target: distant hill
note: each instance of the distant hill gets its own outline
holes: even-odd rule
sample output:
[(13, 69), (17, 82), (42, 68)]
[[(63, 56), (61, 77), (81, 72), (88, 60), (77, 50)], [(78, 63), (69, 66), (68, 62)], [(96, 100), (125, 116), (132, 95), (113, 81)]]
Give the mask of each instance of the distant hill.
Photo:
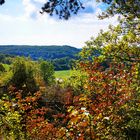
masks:
[(21, 56), (30, 57), (34, 60), (36, 60), (40, 58), (44, 59), (45, 60), (50, 60), (59, 59), (67, 57), (71, 59), (75, 59), (76, 57), (76, 53), (77, 55), (80, 51), (80, 49), (77, 49), (77, 48), (65, 45), (63, 46), (58, 46), (54, 45), (50, 46), (37, 46), (21, 45), (0, 45), (0, 52), (1, 54), (5, 54), (17, 56)]

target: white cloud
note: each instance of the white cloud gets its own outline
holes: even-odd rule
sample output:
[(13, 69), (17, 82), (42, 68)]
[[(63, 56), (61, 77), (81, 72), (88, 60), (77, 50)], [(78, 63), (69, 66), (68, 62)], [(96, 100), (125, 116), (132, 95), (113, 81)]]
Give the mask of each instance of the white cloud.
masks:
[(43, 4), (47, 1), (45, 0), (33, 0), (36, 2), (43, 3)]
[(31, 0), (23, 0), (23, 7), (24, 5), (25, 12), (24, 16), (27, 18), (31, 18), (35, 19), (37, 15), (38, 11), (38, 10), (37, 6), (33, 3), (35, 1)]
[[(117, 24), (117, 18), (115, 17), (104, 20), (98, 20), (97, 15), (97, 13), (101, 11), (101, 9), (97, 8), (96, 8), (94, 13), (82, 13), (74, 17), (67, 21), (59, 20), (57, 20), (50, 16), (45, 14), (43, 15), (40, 14), (37, 7), (33, 2), (33, 0), (27, 0), (23, 0), (23, 3), (25, 7), (25, 12), (23, 16), (21, 17), (13, 17), (6, 15), (4, 15), (0, 14), (0, 20), (1, 26), (0, 33), (1, 31), (0, 38), (0, 44), (19, 44), (50, 45), (65, 45), (63, 44), (71, 45), (76, 47), (80, 47), (84, 46), (84, 42), (90, 39), (91, 36), (95, 36), (99, 33), (100, 29), (107, 30), (107, 28), (109, 24), (113, 24), (113, 25)], [(32, 19), (33, 14), (35, 14), (36, 18)], [(42, 0), (34, 0), (38, 2), (42, 2)]]
[(95, 9), (100, 6), (100, 3), (95, 2), (97, 1), (89, 0), (85, 0), (84, 2), (84, 6), (87, 7), (93, 7), (91, 8)]

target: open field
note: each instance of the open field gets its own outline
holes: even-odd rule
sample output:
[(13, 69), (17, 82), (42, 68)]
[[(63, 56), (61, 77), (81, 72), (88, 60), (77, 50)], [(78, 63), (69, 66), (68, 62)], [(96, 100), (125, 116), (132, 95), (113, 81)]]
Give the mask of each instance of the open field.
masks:
[(60, 78), (64, 79), (69, 77), (71, 72), (71, 70), (63, 70), (61, 71), (55, 71), (55, 76), (56, 78)]

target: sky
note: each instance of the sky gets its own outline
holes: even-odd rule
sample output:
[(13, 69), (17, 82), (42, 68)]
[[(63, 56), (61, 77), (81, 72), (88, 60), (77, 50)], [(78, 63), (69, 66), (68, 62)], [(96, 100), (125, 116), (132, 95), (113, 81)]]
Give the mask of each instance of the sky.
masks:
[(115, 25), (117, 24), (117, 18), (115, 17), (103, 20), (98, 20), (97, 15), (103, 11), (106, 7), (106, 5), (96, 3), (95, 0), (84, 0), (84, 3), (85, 9), (81, 11), (78, 15), (72, 17), (68, 20), (67, 21), (58, 19), (59, 18), (53, 17), (48, 16), (50, 15), (44, 14), (40, 14), (40, 10), (46, 0), (6, 0), (6, 2), (4, 5), (0, 6), (0, 45), (70, 45), (78, 48), (82, 48), (85, 44), (86, 41), (90, 40), (91, 37), (96, 37), (100, 31), (101, 29), (106, 30), (110, 24)]

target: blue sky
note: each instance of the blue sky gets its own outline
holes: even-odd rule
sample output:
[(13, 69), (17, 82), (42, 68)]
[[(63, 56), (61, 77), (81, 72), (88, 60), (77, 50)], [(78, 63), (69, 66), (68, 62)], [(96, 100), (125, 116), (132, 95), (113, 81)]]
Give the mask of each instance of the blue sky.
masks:
[(111, 24), (116, 24), (116, 17), (113, 18), (100, 21), (97, 17), (98, 13), (101, 13), (102, 10), (106, 8), (106, 6), (97, 4), (94, 0), (84, 0), (86, 9), (78, 14), (78, 15), (71, 18), (70, 20), (66, 21), (57, 19), (49, 16), (50, 15), (43, 14), (43, 15), (39, 13), (41, 7), (46, 0), (6, 0), (6, 2), (4, 5), (0, 6), (0, 43), (1, 45), (6, 44), (15, 44), (38, 45), (69, 45), (74, 46), (80, 48), (84, 46), (84, 42), (90, 39), (90, 37), (95, 36), (99, 33), (100, 29), (108, 30), (107, 29), (108, 25)]

